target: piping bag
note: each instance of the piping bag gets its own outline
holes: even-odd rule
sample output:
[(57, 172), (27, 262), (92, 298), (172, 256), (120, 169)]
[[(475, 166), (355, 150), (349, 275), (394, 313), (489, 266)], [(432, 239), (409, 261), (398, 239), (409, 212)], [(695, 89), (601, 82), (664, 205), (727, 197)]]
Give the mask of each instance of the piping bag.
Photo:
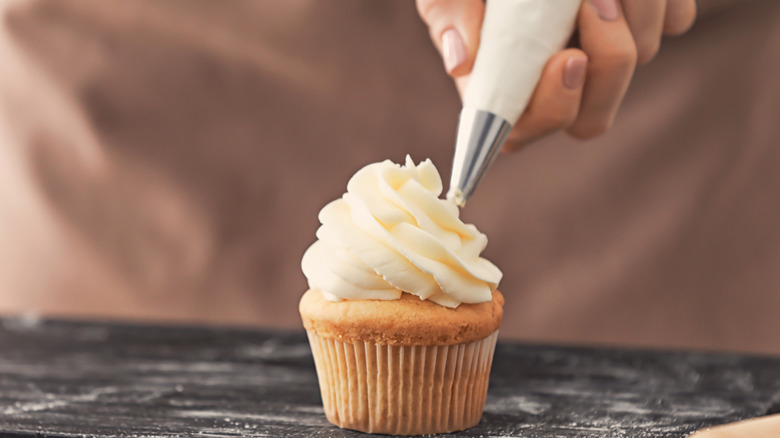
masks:
[(481, 39), (469, 82), (463, 96), (463, 106), (460, 116), (450, 184), (447, 199), (454, 200), (460, 207), (464, 207), (489, 167), (495, 159), (513, 126), (524, 111), (540, 78), (544, 67), (550, 58), (564, 47), (572, 35), (581, 0), (487, 0), (481, 35)]

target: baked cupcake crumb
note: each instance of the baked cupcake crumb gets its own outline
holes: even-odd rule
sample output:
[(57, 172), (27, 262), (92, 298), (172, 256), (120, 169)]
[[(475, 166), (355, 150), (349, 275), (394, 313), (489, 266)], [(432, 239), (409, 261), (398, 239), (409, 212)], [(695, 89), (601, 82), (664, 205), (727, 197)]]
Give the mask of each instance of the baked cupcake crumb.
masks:
[(471, 304), (464, 303), (453, 310), (404, 292), (399, 300), (351, 300), (336, 302), (326, 300), (320, 291), (309, 289), (300, 300), (299, 308), (305, 329), (322, 338), (335, 339), (345, 342), (367, 342), (379, 345), (403, 345), (407, 346), (420, 345), (451, 345), (472, 342), (486, 337), (498, 329), (502, 321), (504, 300), (500, 291), (494, 291), (490, 302)]

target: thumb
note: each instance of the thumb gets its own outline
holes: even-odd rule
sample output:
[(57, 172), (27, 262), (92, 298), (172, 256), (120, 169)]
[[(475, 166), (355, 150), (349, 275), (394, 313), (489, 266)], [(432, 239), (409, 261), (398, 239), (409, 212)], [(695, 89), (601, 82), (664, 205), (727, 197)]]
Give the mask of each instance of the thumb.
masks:
[(454, 77), (466, 75), (471, 71), (479, 44), (480, 34), (485, 7), (483, 0), (417, 0), (416, 3), (419, 14), (428, 27), (431, 39), (443, 58), (445, 68), (448, 74)]

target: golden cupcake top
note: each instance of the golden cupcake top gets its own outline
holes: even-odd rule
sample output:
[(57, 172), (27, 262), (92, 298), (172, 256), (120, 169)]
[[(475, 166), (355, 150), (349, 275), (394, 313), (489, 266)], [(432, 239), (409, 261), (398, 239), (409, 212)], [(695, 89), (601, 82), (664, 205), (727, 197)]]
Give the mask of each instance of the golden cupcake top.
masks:
[(387, 301), (367, 300), (350, 300), (335, 302), (327, 300), (321, 291), (310, 289), (304, 295), (298, 305), (305, 329), (321, 338), (334, 339), (347, 343), (367, 343), (383, 345), (425, 346), (462, 344), (483, 339), (499, 329), (502, 320), (504, 299), (499, 291), (492, 292), (490, 301), (482, 303), (462, 304), (456, 309), (441, 306), (428, 300), (422, 300), (410, 294), (402, 294), (399, 299)]

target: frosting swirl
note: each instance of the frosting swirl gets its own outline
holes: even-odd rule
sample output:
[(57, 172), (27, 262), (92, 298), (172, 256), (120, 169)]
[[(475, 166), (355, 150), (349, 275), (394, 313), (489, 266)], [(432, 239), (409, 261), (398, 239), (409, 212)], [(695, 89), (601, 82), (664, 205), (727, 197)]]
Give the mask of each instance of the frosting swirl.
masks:
[(480, 255), (487, 243), (487, 238), (472, 225), (463, 223), (459, 218), (459, 210), (454, 202), (439, 198), (443, 188), (439, 173), (429, 159), (416, 165), (407, 155), (405, 166), (388, 161), (366, 165), (351, 178), (342, 197), (326, 205), (318, 214), (321, 225), (316, 234), (319, 240), (310, 246), (302, 259), (302, 268), (311, 288), (321, 290), (326, 299), (334, 301), (345, 299), (369, 299), (390, 300), (400, 298), (403, 291), (453, 309), (462, 303), (489, 302), (503, 274), (498, 268)]

